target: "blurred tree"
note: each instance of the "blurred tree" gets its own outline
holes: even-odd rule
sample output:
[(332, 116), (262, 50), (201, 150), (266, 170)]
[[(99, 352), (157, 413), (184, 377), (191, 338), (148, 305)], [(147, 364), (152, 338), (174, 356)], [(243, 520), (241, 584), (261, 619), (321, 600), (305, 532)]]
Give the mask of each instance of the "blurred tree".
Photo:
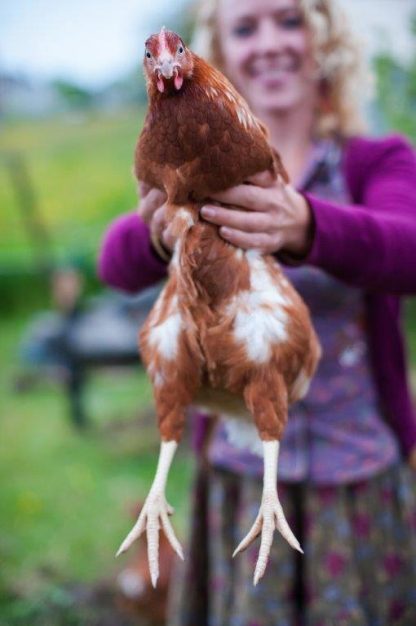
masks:
[(91, 91), (72, 82), (64, 79), (56, 79), (51, 83), (52, 87), (62, 102), (63, 105), (70, 109), (84, 109), (91, 108), (93, 105), (95, 100), (95, 96)]
[(128, 105), (147, 102), (147, 96), (144, 75), (141, 66), (141, 60), (139, 60), (135, 68), (123, 76), (106, 87), (99, 96), (99, 101), (105, 101), (107, 105), (117, 106)]
[(414, 48), (410, 59), (406, 62), (400, 62), (387, 52), (382, 52), (376, 56), (374, 61), (377, 80), (377, 93), (379, 105), (389, 127), (402, 132), (416, 142), (416, 17), (416, 13), (411, 22), (411, 31), (414, 37)]

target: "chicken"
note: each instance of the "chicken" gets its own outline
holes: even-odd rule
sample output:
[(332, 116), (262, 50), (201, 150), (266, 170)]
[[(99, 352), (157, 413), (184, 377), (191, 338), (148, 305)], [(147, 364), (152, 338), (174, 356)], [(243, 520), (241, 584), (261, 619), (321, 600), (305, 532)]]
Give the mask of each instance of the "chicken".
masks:
[(147, 82), (149, 108), (135, 154), (135, 172), (138, 179), (167, 193), (167, 221), (176, 240), (167, 283), (144, 325), (140, 337), (140, 350), (152, 382), (161, 438), (161, 449), (155, 478), (137, 522), (120, 547), (118, 554), (126, 550), (143, 531), (147, 532), (149, 564), (153, 585), (158, 579), (158, 536), (160, 523), (174, 551), (183, 559), (183, 554), (168, 517), (173, 512), (165, 497), (165, 487), (170, 466), (183, 430), (186, 408), (191, 404), (207, 408), (211, 412), (253, 420), (263, 444), (264, 458), (263, 495), (259, 513), (251, 529), (233, 554), (242, 551), (261, 533), (261, 543), (254, 575), (254, 585), (263, 576), (276, 527), (293, 548), (302, 551), (285, 518), (277, 493), (277, 472), (279, 445), (287, 420), (289, 404), (304, 396), (317, 365), (320, 349), (306, 306), (283, 274), (276, 260), (255, 250), (243, 251), (220, 239), (217, 227), (201, 220), (199, 211), (204, 201), (217, 192), (242, 183), (255, 174), (267, 170), (287, 182), (287, 176), (280, 159), (269, 143), (266, 129), (252, 114), (246, 102), (223, 75), (189, 50), (177, 34), (162, 28), (161, 33), (150, 36), (145, 45), (144, 69)]

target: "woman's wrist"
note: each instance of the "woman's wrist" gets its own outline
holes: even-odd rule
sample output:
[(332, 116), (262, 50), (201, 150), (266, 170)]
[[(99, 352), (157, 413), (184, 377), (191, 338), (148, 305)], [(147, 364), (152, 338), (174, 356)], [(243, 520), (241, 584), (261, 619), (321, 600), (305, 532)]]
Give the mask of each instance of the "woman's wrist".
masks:
[(295, 261), (299, 261), (307, 256), (311, 248), (313, 241), (314, 228), (311, 208), (307, 200), (302, 194), (295, 192), (292, 197), (292, 201), (296, 206), (296, 222), (294, 226), (292, 235), (287, 242), (279, 252), (279, 256), (290, 257)]

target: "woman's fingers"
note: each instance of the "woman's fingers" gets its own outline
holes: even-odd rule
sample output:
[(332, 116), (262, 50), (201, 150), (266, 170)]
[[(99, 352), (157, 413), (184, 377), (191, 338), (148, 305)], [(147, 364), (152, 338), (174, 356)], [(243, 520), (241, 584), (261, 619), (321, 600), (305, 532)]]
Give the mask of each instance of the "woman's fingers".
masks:
[(276, 250), (278, 249), (277, 245), (272, 245), (271, 238), (267, 233), (250, 233), (227, 227), (221, 227), (219, 231), (220, 235), (228, 242), (238, 247), (245, 249), (257, 249), (264, 253)]
[(247, 181), (250, 184), (266, 188), (272, 186), (276, 183), (276, 177), (269, 169), (264, 171), (256, 174), (248, 178)]
[(284, 189), (284, 185), (279, 177), (277, 178), (268, 170), (254, 175), (247, 179), (247, 184), (238, 185), (221, 192), (217, 193), (212, 196), (213, 200), (226, 204), (231, 204), (246, 208), (253, 210), (264, 210), (264, 203), (267, 199), (265, 192), (269, 193), (272, 187), (275, 196), (280, 190)]
[(223, 204), (232, 205), (249, 209), (254, 211), (257, 210), (264, 210), (264, 204), (259, 197), (259, 196), (263, 190), (253, 185), (246, 185), (242, 184), (231, 188), (222, 192), (217, 193), (212, 196), (212, 199)]
[(152, 188), (149, 184), (142, 181), (139, 181), (139, 185), (140, 197), (143, 199), (149, 192)]
[(142, 199), (140, 203), (139, 209), (139, 213), (144, 221), (145, 223), (149, 224), (155, 211), (161, 207), (166, 201), (166, 194), (158, 189), (152, 188)]
[(167, 206), (163, 205), (154, 212), (153, 217), (151, 221), (151, 229), (152, 233), (163, 245), (167, 250), (173, 250), (175, 242), (175, 238), (171, 231), (171, 224), (167, 224), (166, 219), (166, 207)]
[(239, 210), (233, 207), (229, 207), (225, 208), (212, 205), (205, 205), (201, 210), (201, 214), (203, 218), (212, 223), (222, 226), (226, 226), (247, 232), (265, 232), (270, 226), (267, 214), (261, 214), (253, 212)]
[(239, 185), (213, 195), (212, 199), (223, 204), (232, 205), (251, 210), (261, 212), (270, 211), (274, 210), (281, 200), (285, 188), (280, 180), (274, 180), (272, 186), (262, 186), (251, 184), (247, 184)]

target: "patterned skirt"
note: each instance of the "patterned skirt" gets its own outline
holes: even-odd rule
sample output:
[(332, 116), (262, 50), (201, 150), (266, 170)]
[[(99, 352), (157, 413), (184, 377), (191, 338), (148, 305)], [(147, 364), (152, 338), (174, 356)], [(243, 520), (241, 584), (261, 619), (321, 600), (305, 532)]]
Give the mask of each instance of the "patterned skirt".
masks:
[(200, 470), (194, 492), (193, 521), (187, 559), (173, 578), (168, 626), (416, 626), (416, 491), (412, 484), (414, 477), (407, 468), (395, 466), (375, 477), (361, 482), (342, 486), (320, 487), (303, 484), (279, 484), (279, 497), (289, 522), (305, 552), (303, 556), (292, 550), (279, 533), (275, 533), (270, 560), (263, 578), (255, 588), (252, 582), (259, 545), (259, 539), (245, 552), (232, 559), (233, 550), (250, 528), (257, 514), (263, 488), (259, 481), (220, 470)]

